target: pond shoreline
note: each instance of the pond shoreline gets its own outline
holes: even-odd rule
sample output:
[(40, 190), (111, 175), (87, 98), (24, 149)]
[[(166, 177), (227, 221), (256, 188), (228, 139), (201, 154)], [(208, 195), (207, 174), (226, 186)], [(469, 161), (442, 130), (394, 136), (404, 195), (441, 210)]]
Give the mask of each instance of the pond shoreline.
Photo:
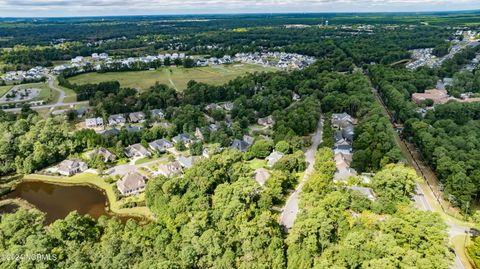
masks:
[[(154, 221), (155, 219), (151, 211), (146, 207), (121, 208), (123, 207), (116, 199), (113, 187), (97, 175), (84, 173), (80, 175), (69, 177), (51, 176), (35, 174), (26, 175), (11, 184), (11, 190), (9, 193), (14, 192), (17, 186), (22, 183), (35, 182), (50, 184), (66, 187), (79, 186), (88, 187), (100, 191), (105, 198), (104, 208), (108, 215), (112, 217), (126, 218), (130, 217), (147, 221)], [(17, 198), (29, 204), (25, 199)], [(2, 199), (9, 194), (2, 195)]]

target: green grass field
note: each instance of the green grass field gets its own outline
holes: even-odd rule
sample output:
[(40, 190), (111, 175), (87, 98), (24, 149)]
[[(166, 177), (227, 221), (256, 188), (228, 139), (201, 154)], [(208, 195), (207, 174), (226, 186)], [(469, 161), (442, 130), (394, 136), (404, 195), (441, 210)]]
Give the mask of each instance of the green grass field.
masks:
[(62, 89), (65, 93), (65, 97), (64, 102), (67, 103), (76, 102), (77, 100), (77, 94), (71, 89), (60, 86), (58, 80), (57, 81), (56, 79), (54, 84), (56, 88)]
[(12, 87), (13, 86), (0, 86), (0, 97), (1, 97), (7, 93)]
[(97, 83), (105, 81), (119, 81), (122, 87), (128, 87), (140, 89), (146, 89), (152, 86), (157, 82), (168, 85), (180, 91), (185, 89), (189, 80), (217, 85), (223, 84), (239, 76), (249, 73), (265, 71), (276, 71), (277, 69), (248, 64), (234, 64), (236, 65), (200, 67), (186, 69), (181, 67), (163, 68), (158, 70), (152, 71), (120, 72), (102, 73), (88, 73), (69, 78), (70, 82), (77, 84)]

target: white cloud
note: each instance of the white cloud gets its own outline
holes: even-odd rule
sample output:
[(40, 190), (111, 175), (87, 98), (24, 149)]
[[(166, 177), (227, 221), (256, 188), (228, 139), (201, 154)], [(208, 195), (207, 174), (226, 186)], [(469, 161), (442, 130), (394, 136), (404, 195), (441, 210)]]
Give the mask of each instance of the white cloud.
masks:
[(226, 0), (222, 1), (216, 0), (0, 0), (0, 16), (61, 16), (94, 15), (164, 14), (201, 13), (230, 13), (253, 12), (328, 12), (337, 11), (342, 12), (397, 11), (422, 11), (476, 9), (480, 9), (480, 1), (476, 0), (260, 0)]

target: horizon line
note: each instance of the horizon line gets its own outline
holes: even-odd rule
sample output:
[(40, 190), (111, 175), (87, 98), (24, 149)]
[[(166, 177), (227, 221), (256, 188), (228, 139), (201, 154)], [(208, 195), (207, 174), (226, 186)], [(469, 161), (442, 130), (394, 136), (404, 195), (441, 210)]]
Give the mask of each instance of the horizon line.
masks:
[(110, 15), (94, 15), (90, 16), (86, 15), (66, 16), (5, 16), (0, 16), (0, 19), (52, 19), (63, 18), (67, 19), (82, 18), (104, 18), (127, 17), (149, 17), (172, 16), (209, 16), (242, 15), (279, 15), (312, 14), (310, 15), (319, 14), (363, 14), (361, 15), (370, 14), (420, 14), (449, 13), (459, 13), (480, 12), (480, 9), (460, 9), (458, 10), (443, 10), (421, 11), (354, 11), (350, 12), (342, 11), (324, 11), (326, 12), (319, 11), (311, 12), (307, 11), (301, 12), (241, 12), (213, 13), (209, 12), (201, 13), (203, 12), (195, 13), (175, 13), (153, 14), (132, 14)]

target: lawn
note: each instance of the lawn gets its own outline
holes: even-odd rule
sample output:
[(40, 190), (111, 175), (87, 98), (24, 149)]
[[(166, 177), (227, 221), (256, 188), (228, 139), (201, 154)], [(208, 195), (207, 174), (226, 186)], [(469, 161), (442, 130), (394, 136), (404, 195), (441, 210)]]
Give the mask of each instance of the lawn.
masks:
[(56, 87), (63, 90), (65, 93), (65, 97), (64, 101), (65, 103), (69, 103), (76, 102), (77, 100), (77, 94), (71, 89), (66, 88), (59, 85), (58, 80), (56, 80), (54, 84), (55, 86)]
[(13, 86), (0, 86), (0, 97), (1, 97), (7, 93), (12, 87)]
[(189, 80), (217, 85), (223, 84), (239, 76), (249, 73), (265, 71), (275, 71), (278, 69), (263, 67), (263, 66), (248, 64), (236, 64), (232, 65), (227, 65), (203, 67), (198, 67), (187, 69), (180, 67), (162, 68), (157, 70), (151, 71), (118, 72), (102, 73), (88, 73), (69, 78), (70, 82), (77, 84), (97, 83), (105, 81), (119, 81), (122, 87), (127, 87), (141, 89), (146, 89), (152, 86), (157, 82), (168, 85), (180, 91), (185, 89)]
[(470, 243), (470, 239), (465, 236), (457, 236), (453, 238), (452, 237), (451, 242), (452, 246), (455, 251), (456, 254), (458, 255), (461, 262), (465, 267), (467, 269), (472, 269), (474, 268), (470, 262), (470, 259), (467, 253), (466, 246)]
[(266, 167), (267, 163), (267, 161), (262, 159), (255, 159), (248, 161), (247, 164), (252, 170), (257, 170), (257, 169)]

